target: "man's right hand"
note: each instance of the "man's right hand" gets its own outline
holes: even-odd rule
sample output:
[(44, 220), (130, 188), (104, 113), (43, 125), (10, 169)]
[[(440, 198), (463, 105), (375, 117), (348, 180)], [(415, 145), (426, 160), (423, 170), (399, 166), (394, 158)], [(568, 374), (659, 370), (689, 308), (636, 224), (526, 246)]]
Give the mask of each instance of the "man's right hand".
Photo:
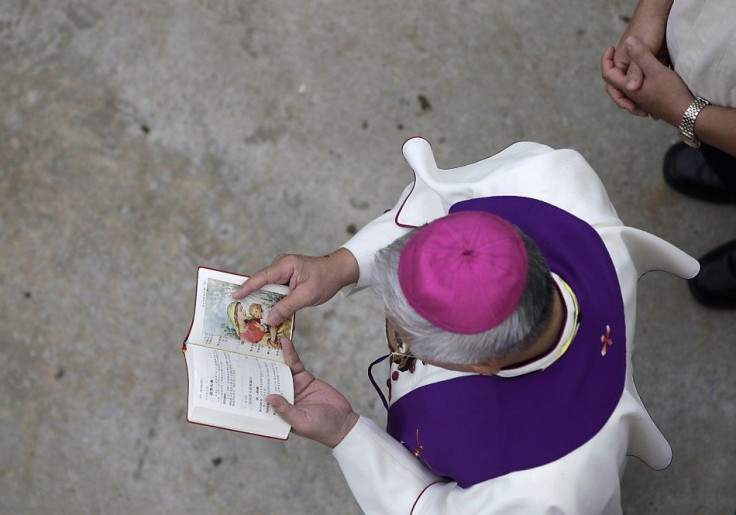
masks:
[(341, 248), (326, 256), (319, 257), (289, 254), (279, 254), (270, 265), (257, 271), (232, 295), (234, 299), (241, 299), (268, 284), (287, 284), (292, 291), (270, 309), (267, 321), (270, 325), (279, 325), (297, 311), (303, 307), (320, 305), (330, 299), (342, 288), (356, 282), (359, 276), (359, 268), (355, 257), (346, 248)]

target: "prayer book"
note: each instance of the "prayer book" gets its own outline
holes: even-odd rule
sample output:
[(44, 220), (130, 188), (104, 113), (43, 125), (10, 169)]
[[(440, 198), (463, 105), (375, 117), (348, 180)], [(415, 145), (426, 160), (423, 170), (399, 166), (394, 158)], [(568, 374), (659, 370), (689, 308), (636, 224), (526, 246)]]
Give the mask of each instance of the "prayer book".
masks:
[(285, 363), (279, 339), (280, 335), (292, 338), (294, 323), (293, 316), (278, 327), (271, 327), (266, 322), (268, 313), (275, 303), (288, 293), (288, 287), (281, 285), (268, 285), (240, 300), (234, 300), (231, 295), (248, 279), (244, 276), (200, 266), (197, 275), (196, 297), (192, 324), (182, 348), (185, 357), (188, 379), (187, 418), (189, 422), (279, 439), (287, 439), (291, 428), (266, 402), (267, 395), (277, 392), (293, 404), (294, 400), (292, 373)]

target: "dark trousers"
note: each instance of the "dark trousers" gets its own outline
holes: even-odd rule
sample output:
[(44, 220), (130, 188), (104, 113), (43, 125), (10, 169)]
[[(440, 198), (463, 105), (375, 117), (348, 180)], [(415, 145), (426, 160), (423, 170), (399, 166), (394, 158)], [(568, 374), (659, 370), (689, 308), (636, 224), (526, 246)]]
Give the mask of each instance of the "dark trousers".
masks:
[(701, 144), (700, 149), (705, 160), (714, 172), (720, 179), (736, 193), (736, 157), (706, 144)]

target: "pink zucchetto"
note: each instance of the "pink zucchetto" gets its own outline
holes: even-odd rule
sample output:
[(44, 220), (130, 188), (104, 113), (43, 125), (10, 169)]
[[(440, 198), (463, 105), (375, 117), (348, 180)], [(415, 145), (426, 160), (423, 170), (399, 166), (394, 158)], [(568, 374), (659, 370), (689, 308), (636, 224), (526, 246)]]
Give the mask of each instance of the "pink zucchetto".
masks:
[(433, 325), (453, 333), (474, 334), (486, 331), (497, 326), (515, 310), (525, 287), (528, 270), (528, 258), (523, 238), (508, 221), (490, 213), (478, 211), (465, 211), (451, 214), (436, 220), (418, 230), (406, 244), (400, 256), (398, 273), (400, 286), (410, 306)]

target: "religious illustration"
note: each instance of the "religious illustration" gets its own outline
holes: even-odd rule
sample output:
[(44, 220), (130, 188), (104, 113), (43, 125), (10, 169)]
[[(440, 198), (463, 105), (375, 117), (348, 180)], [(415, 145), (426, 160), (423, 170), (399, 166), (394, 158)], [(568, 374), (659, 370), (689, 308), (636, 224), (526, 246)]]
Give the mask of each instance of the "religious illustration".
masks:
[(238, 286), (214, 279), (210, 279), (207, 286), (205, 303), (206, 307), (204, 324), (206, 332), (225, 336), (232, 336), (245, 343), (280, 349), (279, 335), (290, 335), (292, 319), (287, 320), (278, 327), (271, 327), (266, 321), (269, 311), (285, 295), (263, 289), (257, 291), (243, 299), (234, 302), (231, 296)]

